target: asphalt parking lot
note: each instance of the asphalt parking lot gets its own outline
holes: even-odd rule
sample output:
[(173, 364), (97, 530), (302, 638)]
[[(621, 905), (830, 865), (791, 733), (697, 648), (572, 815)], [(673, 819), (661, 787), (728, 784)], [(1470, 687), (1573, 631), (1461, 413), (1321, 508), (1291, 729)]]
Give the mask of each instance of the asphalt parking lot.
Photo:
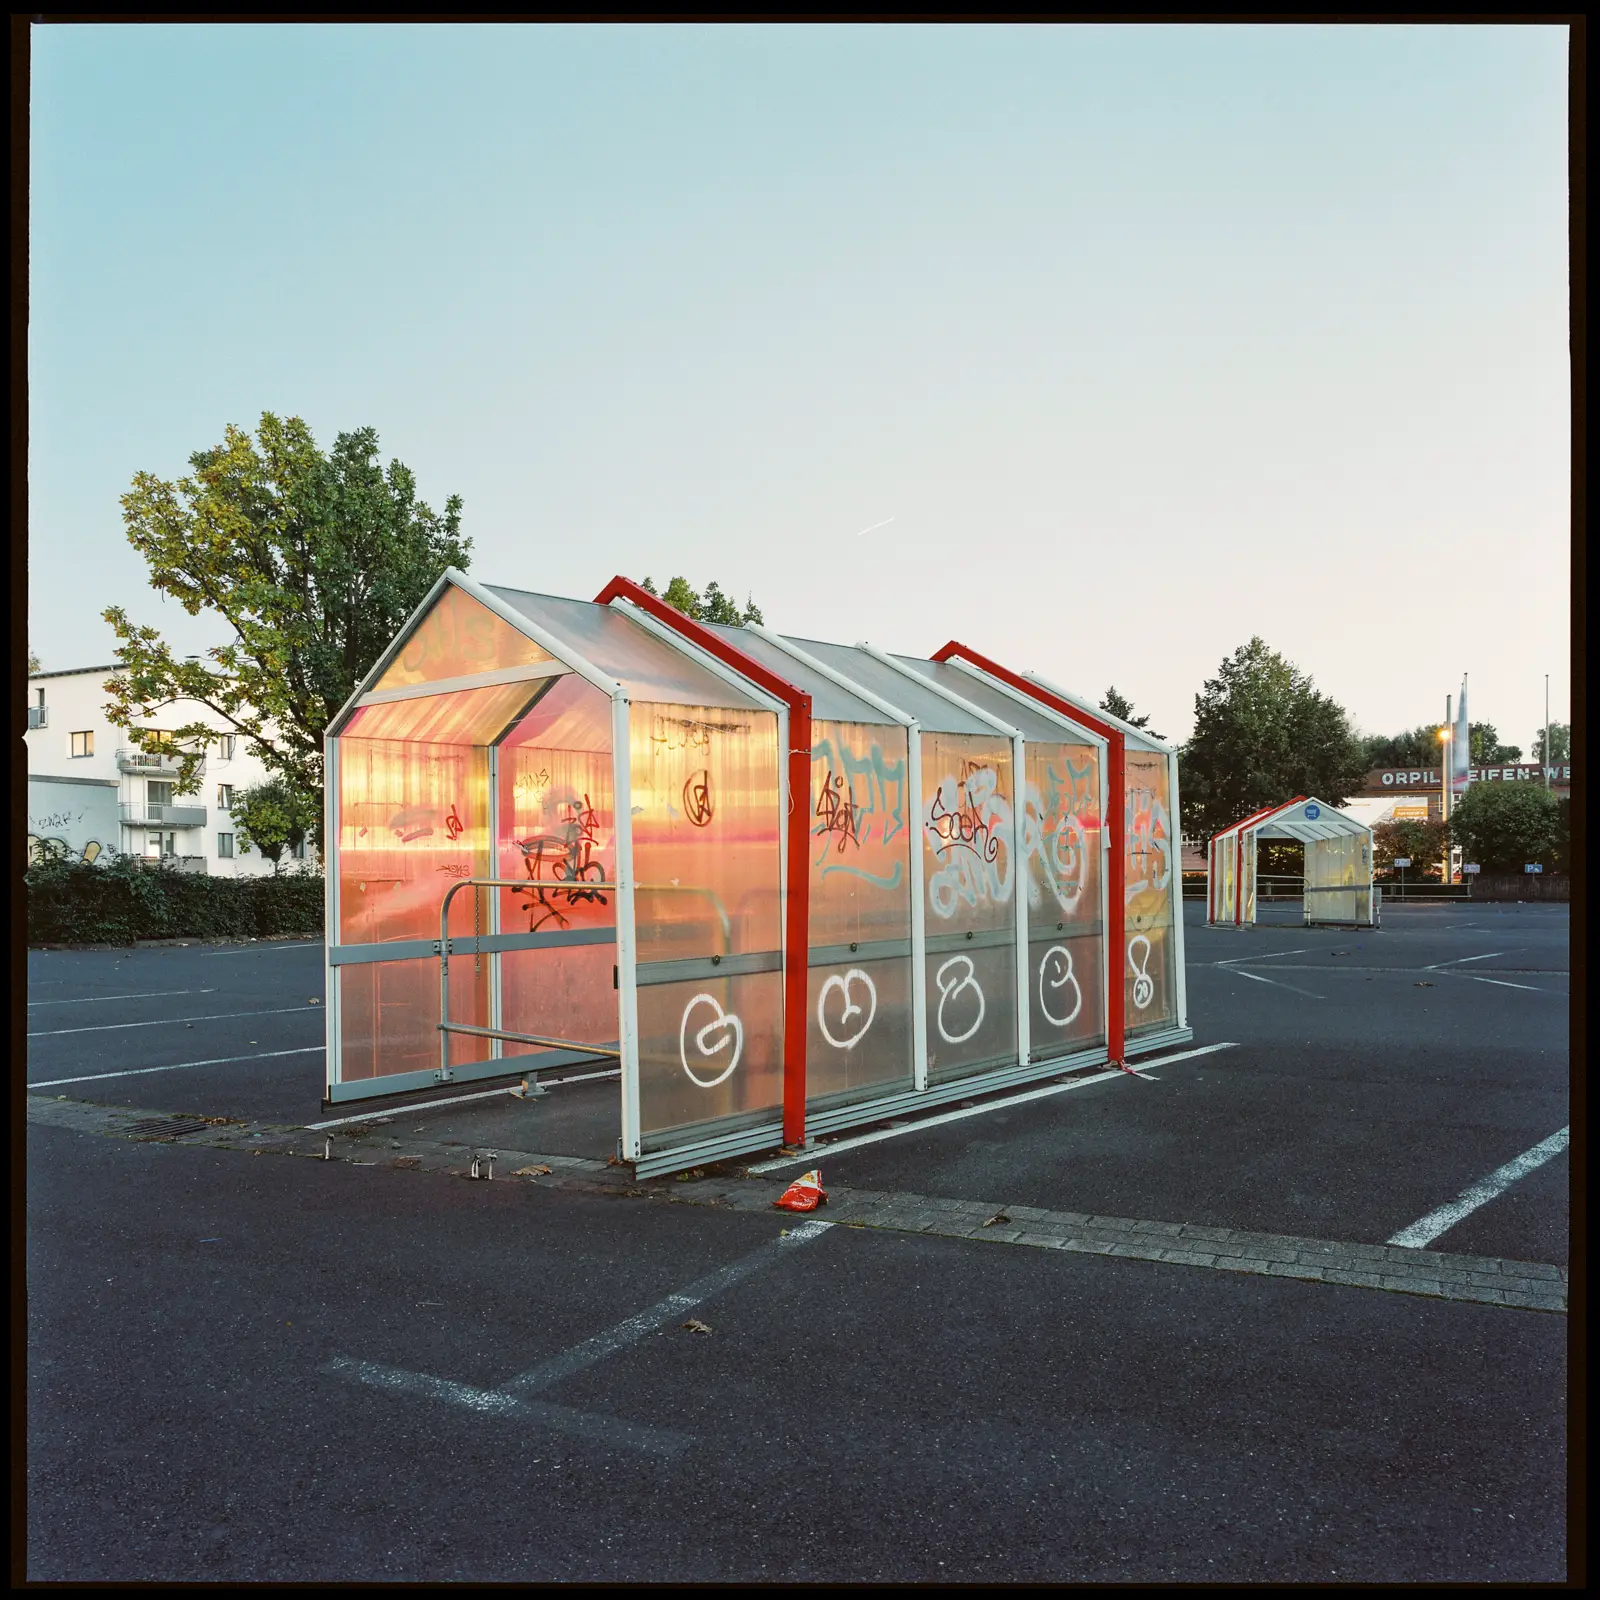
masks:
[[(29, 1578), (39, 1579), (1024, 1579), (1074, 1581), (1559, 1581), (1565, 1574), (1565, 1315), (1147, 1260), (993, 1245), (896, 1226), (799, 1228), (777, 1214), (676, 1204), (671, 1180), (611, 1194), (339, 1162), (252, 1160), (242, 1151), (96, 1137), (29, 1116)], [(1205, 930), (1189, 907), (1187, 986), (1196, 1046), (1228, 1045), (1032, 1101), (808, 1155), (830, 1188), (1382, 1245), (1565, 1128), (1569, 1118), (1565, 907), (1387, 908), (1382, 933)], [(43, 1100), (304, 1125), (364, 1112), (321, 1108), (321, 946), (264, 944), (30, 954), (28, 1087)], [(1568, 1260), (1568, 1158), (1559, 1152), (1450, 1219), (1430, 1248), (1559, 1269)], [(527, 1103), (498, 1094), (398, 1115), (383, 1133), (553, 1151), (580, 1104), (602, 1110), (615, 1082), (589, 1080)]]

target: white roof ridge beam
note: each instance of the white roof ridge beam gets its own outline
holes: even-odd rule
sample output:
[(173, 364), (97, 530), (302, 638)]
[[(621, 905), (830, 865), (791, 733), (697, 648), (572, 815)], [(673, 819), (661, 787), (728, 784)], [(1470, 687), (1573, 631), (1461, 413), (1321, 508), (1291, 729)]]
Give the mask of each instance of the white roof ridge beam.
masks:
[(748, 694), (765, 708), (780, 713), (787, 713), (790, 706), (731, 666), (647, 613), (625, 597), (617, 596), (608, 605), (627, 616), (646, 631), (720, 679)]
[(360, 698), (360, 706), (395, 703), (403, 700), (455, 693), (571, 674), (573, 670), (559, 660), (491, 670), (444, 679), (426, 680), (414, 684), (372, 690)]
[(1155, 738), (1148, 731), (1136, 727), (1110, 712), (1087, 703), (1082, 696), (1062, 688), (1036, 672), (1029, 671), (1021, 674), (1027, 679), (1054, 693), (1080, 709), (1116, 727), (1126, 735), (1143, 741), (1153, 749), (1168, 754), (1178, 753), (1176, 746)]
[(614, 700), (626, 698), (620, 682), (601, 671), (567, 643), (538, 625), (457, 569), (447, 567), (445, 576), (511, 626), (559, 660), (565, 662), (573, 671)]
[(818, 659), (775, 631), (762, 624), (747, 623), (742, 626), (852, 695), (877, 709), (899, 725), (914, 729), (918, 727), (917, 719), (872, 690)]
[(916, 683), (985, 724), (1013, 739), (1023, 738), (1020, 730), (899, 661), (884, 651), (866, 641), (859, 641), (857, 647), (902, 676)]
[(1084, 725), (1076, 723), (1046, 703), (1026, 695), (961, 658), (954, 657), (944, 664), (957, 668), (968, 676), (1000, 692), (1020, 705), (1082, 738), (1092, 744), (1105, 748), (1109, 745), (1108, 739)]

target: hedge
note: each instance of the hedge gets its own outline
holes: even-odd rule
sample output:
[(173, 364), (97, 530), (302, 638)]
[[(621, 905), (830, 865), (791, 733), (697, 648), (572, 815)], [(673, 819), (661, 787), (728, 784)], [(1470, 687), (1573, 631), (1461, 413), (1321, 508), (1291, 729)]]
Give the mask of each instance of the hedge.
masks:
[(259, 877), (217, 877), (183, 871), (134, 856), (109, 853), (93, 864), (71, 859), (46, 859), (32, 864), (25, 875), (28, 898), (28, 937), (30, 945), (131, 944), (138, 940), (177, 938), (230, 938), (322, 934), (324, 925), (324, 883), (320, 873), (303, 869)]

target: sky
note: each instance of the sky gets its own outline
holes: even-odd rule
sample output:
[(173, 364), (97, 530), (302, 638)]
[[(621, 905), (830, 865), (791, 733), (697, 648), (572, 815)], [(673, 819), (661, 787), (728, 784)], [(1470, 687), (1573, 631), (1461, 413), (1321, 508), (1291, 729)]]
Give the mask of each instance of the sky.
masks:
[(119, 499), (139, 470), (177, 479), (191, 454), (269, 412), (304, 417), (322, 445), (369, 425), (435, 508), (458, 493), (480, 580), (589, 599), (614, 574), (718, 581), (787, 632), (927, 655), (951, 637), (1098, 699), (1112, 683), (1169, 739), (1188, 736), (1202, 682), (1255, 633), (1295, 662), (1371, 733), (1434, 721), (1469, 673), (1472, 714), (1527, 751), (1545, 708), (1568, 718), (1570, 466), (1566, 28), (1551, 26), (618, 26), (37, 24), (31, 35), (29, 641), (47, 671), (110, 661), (109, 604), (162, 628), (181, 652), (225, 641), (224, 628), (156, 596), (123, 528)]

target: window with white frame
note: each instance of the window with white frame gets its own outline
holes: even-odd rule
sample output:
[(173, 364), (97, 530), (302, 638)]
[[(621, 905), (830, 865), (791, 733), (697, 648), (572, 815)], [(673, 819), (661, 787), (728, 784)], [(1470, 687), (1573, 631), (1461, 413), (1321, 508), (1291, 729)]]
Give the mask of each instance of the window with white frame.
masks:
[(225, 859), (234, 857), (235, 836), (231, 833), (219, 833), (217, 836), (218, 856)]
[(217, 788), (217, 808), (221, 811), (226, 812), (231, 811), (233, 796), (233, 786), (229, 784), (220, 784)]
[(72, 758), (92, 757), (94, 753), (94, 734), (91, 730), (70, 733), (70, 753)]
[(218, 742), (219, 760), (228, 761), (234, 757), (236, 736), (231, 734), (224, 734), (219, 737)]

